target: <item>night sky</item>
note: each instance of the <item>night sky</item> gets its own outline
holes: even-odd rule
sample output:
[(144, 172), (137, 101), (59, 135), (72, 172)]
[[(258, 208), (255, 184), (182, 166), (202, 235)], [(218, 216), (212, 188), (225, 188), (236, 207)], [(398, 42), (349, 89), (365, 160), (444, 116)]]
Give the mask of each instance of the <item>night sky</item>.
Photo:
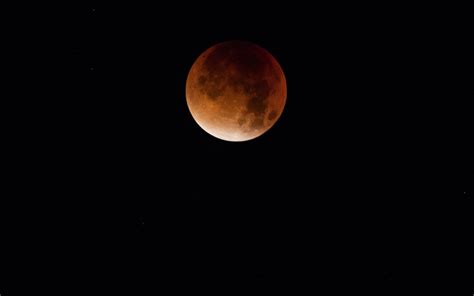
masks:
[[(442, 22), (433, 22), (425, 7), (372, 7), (333, 5), (299, 5), (228, 2), (213, 7), (200, 2), (166, 7), (161, 4), (75, 7), (64, 11), (55, 27), (53, 49), (47, 53), (37, 74), (55, 86), (50, 94), (13, 101), (10, 147), (13, 165), (5, 182), (13, 186), (1, 219), (4, 229), (0, 284), (1, 296), (80, 292), (89, 295), (155, 295), (261, 293), (332, 295), (356, 294), (401, 295), (446, 290), (448, 295), (471, 295), (474, 291), (471, 254), (473, 187), (472, 109), (466, 108), (472, 97), (472, 83), (463, 73), (465, 61), (450, 52), (467, 45), (465, 36), (454, 30), (463, 23), (451, 23), (452, 31)], [(206, 133), (194, 121), (186, 105), (185, 90), (186, 76), (196, 58), (211, 45), (228, 40), (247, 40), (267, 49), (279, 62), (286, 76), (288, 91), (286, 107), (278, 122), (258, 139), (239, 143), (224, 142)]]

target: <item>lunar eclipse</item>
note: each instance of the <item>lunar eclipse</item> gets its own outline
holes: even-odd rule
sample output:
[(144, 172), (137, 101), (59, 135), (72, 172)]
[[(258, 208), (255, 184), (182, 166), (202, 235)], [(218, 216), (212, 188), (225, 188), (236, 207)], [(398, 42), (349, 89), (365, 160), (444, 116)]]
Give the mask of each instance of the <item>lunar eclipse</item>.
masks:
[(280, 117), (285, 106), (287, 93), (286, 79), (282, 69), (276, 59), (267, 51), (258, 45), (244, 41), (229, 41), (212, 46), (201, 54), (193, 64), (188, 75), (186, 85), (186, 94), (187, 104), (192, 116), (199, 126), (214, 137), (228, 141), (237, 142), (250, 140), (259, 137), (270, 129)]

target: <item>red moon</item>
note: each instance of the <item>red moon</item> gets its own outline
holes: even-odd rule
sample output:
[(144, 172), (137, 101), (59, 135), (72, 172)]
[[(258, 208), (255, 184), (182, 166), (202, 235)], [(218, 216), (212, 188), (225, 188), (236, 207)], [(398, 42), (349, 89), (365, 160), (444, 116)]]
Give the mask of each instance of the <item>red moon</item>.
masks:
[(252, 43), (243, 41), (230, 41), (215, 45), (200, 55), (191, 68), (186, 83), (186, 94), (187, 104), (192, 116), (201, 128), (213, 136), (223, 140), (236, 142), (250, 140), (260, 136), (271, 128), (279, 118), (283, 111), (286, 101), (287, 90), (285, 76), (280, 66), (274, 57), (266, 50)]

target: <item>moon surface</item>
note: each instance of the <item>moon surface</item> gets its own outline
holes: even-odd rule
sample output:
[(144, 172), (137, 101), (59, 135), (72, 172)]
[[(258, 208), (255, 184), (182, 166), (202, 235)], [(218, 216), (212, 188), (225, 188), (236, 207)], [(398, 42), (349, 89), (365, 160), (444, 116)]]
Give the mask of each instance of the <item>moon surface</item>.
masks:
[(244, 41), (228, 41), (211, 47), (201, 54), (190, 69), (186, 84), (186, 94), (187, 104), (193, 117), (200, 127), (213, 136), (223, 140), (236, 142), (250, 140), (260, 136), (271, 128), (279, 118), (283, 111), (286, 101), (287, 90), (285, 76), (280, 66), (274, 57), (266, 50), (252, 43)]

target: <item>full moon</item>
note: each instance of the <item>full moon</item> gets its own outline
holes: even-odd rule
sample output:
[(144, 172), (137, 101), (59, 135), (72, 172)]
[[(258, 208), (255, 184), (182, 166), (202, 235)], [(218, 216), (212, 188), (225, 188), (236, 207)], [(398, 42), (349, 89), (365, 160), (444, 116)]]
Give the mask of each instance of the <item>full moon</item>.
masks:
[(269, 52), (253, 43), (242, 41), (229, 41), (212, 46), (201, 54), (193, 64), (188, 75), (186, 85), (186, 94), (187, 104), (192, 116), (200, 127), (213, 136), (223, 140), (236, 142), (250, 140), (260, 136), (269, 130), (279, 118), (283, 111), (286, 101), (287, 90), (285, 76), (282, 69), (277, 61)]

